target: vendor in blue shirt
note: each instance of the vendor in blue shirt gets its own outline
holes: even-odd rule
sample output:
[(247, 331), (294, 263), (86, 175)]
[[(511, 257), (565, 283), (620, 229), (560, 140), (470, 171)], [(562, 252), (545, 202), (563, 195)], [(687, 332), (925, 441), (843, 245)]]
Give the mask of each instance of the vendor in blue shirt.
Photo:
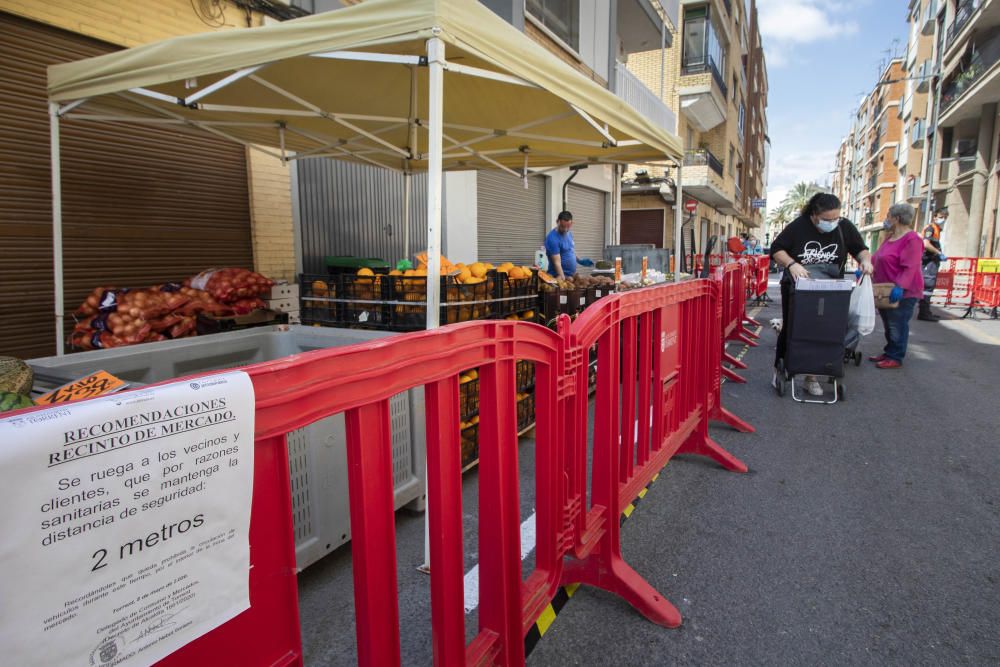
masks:
[(578, 258), (575, 252), (575, 243), (571, 231), (573, 223), (573, 215), (568, 211), (562, 211), (557, 215), (556, 227), (549, 232), (545, 239), (545, 249), (548, 256), (551, 272), (559, 279), (566, 279), (575, 275), (578, 263), (583, 266), (593, 266), (593, 262), (586, 258)]

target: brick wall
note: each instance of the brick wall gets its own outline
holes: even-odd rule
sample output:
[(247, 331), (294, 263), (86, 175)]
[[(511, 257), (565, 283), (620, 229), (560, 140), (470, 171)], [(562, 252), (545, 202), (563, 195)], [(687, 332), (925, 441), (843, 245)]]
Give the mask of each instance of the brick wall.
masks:
[(531, 22), (526, 19), (525, 24), (524, 34), (573, 67), (586, 76), (604, 87), (607, 87), (608, 82), (596, 74), (592, 69), (569, 53), (546, 33)]
[[(0, 10), (126, 48), (176, 36), (248, 26), (247, 13), (230, 4), (223, 2), (223, 14), (216, 19), (196, 14), (194, 7), (210, 4), (179, 0), (0, 0)], [(273, 278), (293, 278), (295, 271), (293, 231), (291, 221), (290, 172), (278, 160), (248, 150), (248, 167), (255, 269)], [(262, 17), (254, 14), (249, 21), (255, 25), (261, 25)]]
[(290, 178), (290, 170), (293, 166), (284, 164), (278, 159), (251, 149), (248, 153), (248, 172), (253, 234), (253, 246), (255, 270), (273, 279), (293, 280), (295, 276), (295, 257)]

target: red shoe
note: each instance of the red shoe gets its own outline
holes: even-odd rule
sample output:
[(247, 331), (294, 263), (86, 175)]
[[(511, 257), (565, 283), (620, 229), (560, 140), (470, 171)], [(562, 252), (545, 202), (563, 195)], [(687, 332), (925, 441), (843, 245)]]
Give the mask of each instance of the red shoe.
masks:
[(886, 355), (884, 353), (876, 356), (870, 356), (869, 355), (868, 360), (874, 362), (880, 362), (886, 359)]
[(876, 367), (880, 369), (894, 369), (899, 368), (902, 366), (901, 362), (895, 360), (887, 357), (876, 363)]

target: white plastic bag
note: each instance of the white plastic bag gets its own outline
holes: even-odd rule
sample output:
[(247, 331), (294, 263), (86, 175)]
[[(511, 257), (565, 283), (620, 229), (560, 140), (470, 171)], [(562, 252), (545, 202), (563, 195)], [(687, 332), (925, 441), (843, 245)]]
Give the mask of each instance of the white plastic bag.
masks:
[(862, 336), (870, 335), (875, 328), (876, 312), (872, 284), (869, 276), (863, 276), (859, 283), (852, 292), (850, 303), (850, 315), (849, 320)]

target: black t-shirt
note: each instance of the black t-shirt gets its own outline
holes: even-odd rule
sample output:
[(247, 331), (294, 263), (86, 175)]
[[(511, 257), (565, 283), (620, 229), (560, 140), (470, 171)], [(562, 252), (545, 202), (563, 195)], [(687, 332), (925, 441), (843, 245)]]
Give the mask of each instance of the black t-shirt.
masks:
[(783, 250), (803, 266), (822, 264), (833, 264), (841, 267), (846, 260), (847, 253), (855, 257), (861, 252), (868, 249), (856, 227), (848, 220), (841, 218), (838, 228), (824, 234), (813, 224), (808, 216), (800, 216), (784, 228), (771, 244), (770, 251), (772, 256), (777, 252)]

